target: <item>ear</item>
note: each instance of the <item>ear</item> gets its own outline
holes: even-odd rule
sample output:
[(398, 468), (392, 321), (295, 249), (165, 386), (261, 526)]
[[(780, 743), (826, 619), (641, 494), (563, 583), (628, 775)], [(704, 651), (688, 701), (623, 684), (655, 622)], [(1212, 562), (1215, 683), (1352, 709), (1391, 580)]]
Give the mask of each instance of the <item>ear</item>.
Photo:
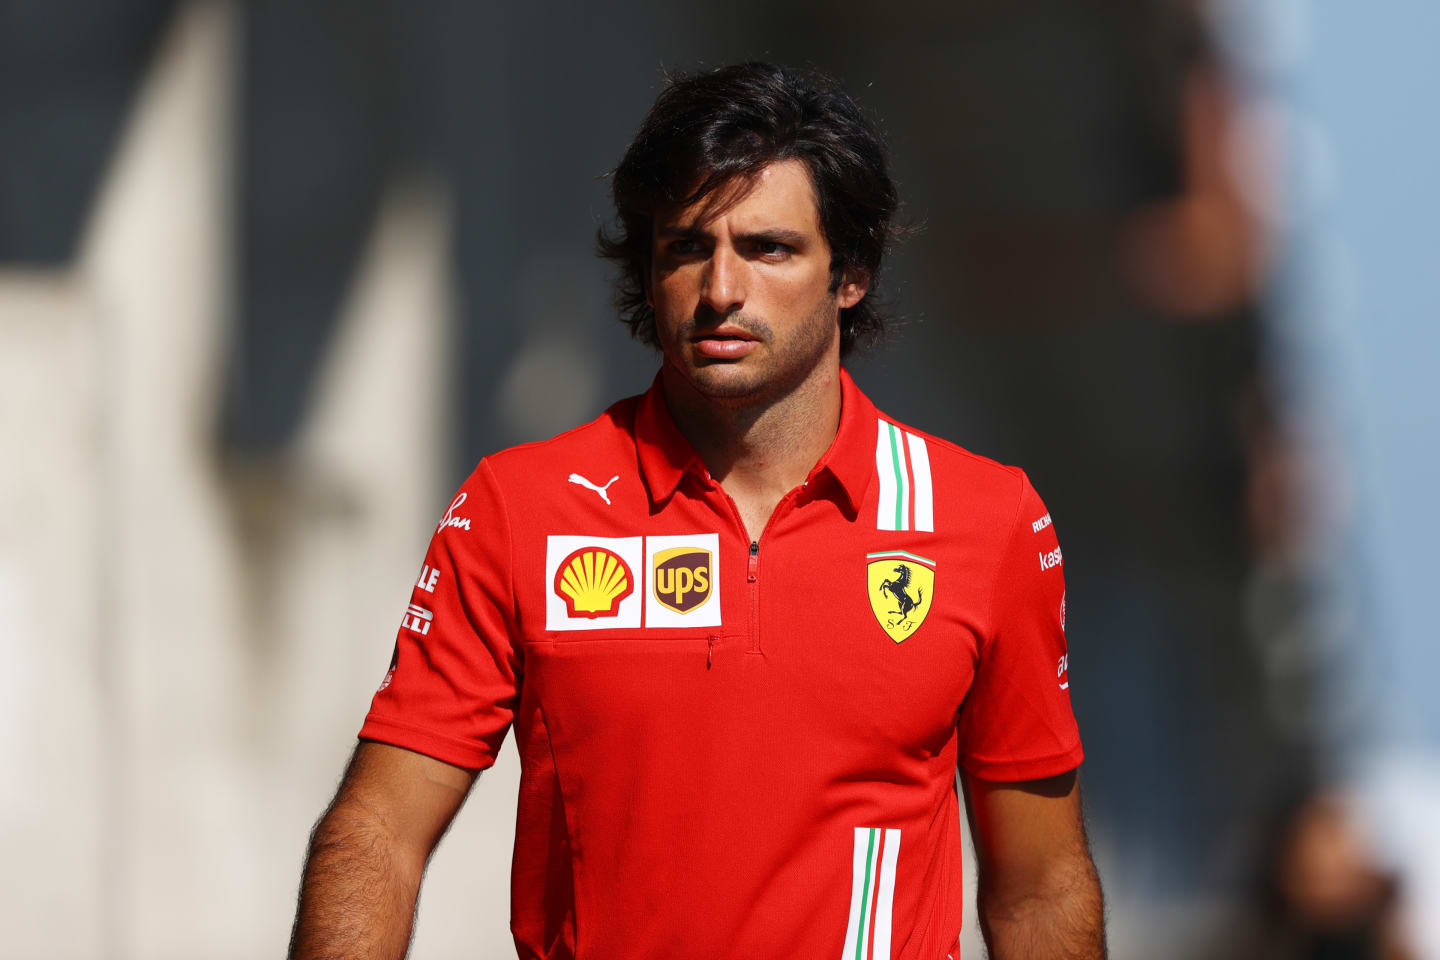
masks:
[(867, 293), (869, 284), (869, 275), (866, 271), (857, 268), (845, 270), (841, 282), (836, 292), (837, 306), (842, 309), (847, 309), (859, 303)]

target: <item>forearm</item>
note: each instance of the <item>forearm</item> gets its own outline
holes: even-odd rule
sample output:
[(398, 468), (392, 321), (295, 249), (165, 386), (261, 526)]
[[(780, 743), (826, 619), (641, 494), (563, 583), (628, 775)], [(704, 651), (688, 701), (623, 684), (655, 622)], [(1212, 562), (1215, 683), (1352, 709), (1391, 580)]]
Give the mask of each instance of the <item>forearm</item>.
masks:
[(307, 859), (289, 956), (293, 960), (399, 960), (407, 951), (424, 862), (406, 854), (378, 821), (360, 809), (338, 803), (315, 828)]
[(1106, 956), (1103, 898), (1097, 873), (1088, 857), (1053, 876), (1047, 883), (1023, 893), (999, 890), (987, 884), (982, 873), (978, 894), (978, 905), (982, 931), (992, 960), (1103, 960)]

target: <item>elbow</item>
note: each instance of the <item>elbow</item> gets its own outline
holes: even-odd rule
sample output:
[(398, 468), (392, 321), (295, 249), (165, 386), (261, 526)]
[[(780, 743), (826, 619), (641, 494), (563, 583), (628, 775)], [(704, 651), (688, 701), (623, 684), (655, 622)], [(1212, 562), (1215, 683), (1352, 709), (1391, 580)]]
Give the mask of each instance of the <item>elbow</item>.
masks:
[(1103, 896), (1097, 871), (1087, 851), (1069, 856), (1057, 856), (1024, 870), (1002, 869), (989, 865), (981, 870), (976, 898), (980, 909), (992, 919), (1018, 918), (1037, 913), (1062, 912), (1101, 915), (1103, 911)]
[(359, 859), (369, 863), (384, 864), (389, 872), (398, 878), (413, 879), (417, 884), (423, 872), (429, 852), (411, 849), (393, 832), (382, 817), (361, 803), (340, 799), (324, 814), (311, 833), (308, 862), (313, 865), (334, 861), (353, 861)]

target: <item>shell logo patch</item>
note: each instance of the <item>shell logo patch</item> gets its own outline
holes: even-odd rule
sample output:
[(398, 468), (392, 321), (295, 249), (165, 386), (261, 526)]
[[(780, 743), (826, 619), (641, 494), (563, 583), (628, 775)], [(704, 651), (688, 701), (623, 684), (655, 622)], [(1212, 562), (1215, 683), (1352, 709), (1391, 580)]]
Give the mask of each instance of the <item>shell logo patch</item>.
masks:
[(637, 571), (641, 570), (642, 537), (610, 538), (563, 536), (549, 536), (547, 540), (546, 563), (546, 629), (553, 631), (585, 630), (640, 627), (641, 601)]
[(601, 547), (588, 547), (575, 551), (563, 560), (555, 574), (554, 589), (565, 601), (569, 617), (601, 618), (618, 616), (620, 603), (634, 591), (634, 576), (626, 563), (616, 553)]
[(648, 577), (645, 608), (645, 624), (646, 628), (717, 626), (721, 624), (719, 589), (719, 550), (718, 533), (672, 536), (651, 536), (646, 538), (646, 569)]
[(914, 634), (924, 622), (933, 604), (935, 580), (935, 561), (901, 550), (867, 553), (867, 592), (872, 610), (880, 626), (895, 643), (899, 644)]

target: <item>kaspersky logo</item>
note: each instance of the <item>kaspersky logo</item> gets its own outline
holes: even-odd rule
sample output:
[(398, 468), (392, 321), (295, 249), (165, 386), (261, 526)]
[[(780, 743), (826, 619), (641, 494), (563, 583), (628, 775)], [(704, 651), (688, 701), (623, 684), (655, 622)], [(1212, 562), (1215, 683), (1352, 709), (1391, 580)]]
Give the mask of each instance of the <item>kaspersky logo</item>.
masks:
[(682, 546), (661, 551), (653, 555), (651, 580), (656, 600), (667, 608), (681, 614), (687, 614), (704, 604), (711, 596), (711, 551), (688, 546)]

